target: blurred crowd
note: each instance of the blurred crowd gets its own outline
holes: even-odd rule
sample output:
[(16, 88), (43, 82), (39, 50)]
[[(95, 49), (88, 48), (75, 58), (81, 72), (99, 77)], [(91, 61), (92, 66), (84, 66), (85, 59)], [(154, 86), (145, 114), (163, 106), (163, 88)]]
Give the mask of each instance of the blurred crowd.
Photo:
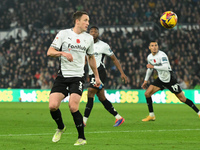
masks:
[(100, 26), (131, 25), (141, 25), (144, 21), (158, 22), (159, 19), (164, 10), (173, 10), (179, 17), (179, 23), (199, 23), (200, 21), (199, 17), (200, 13), (200, 0), (181, 0), (181, 2), (178, 0), (165, 0), (161, 1), (155, 0), (120, 0), (116, 1), (108, 0), (89, 0), (85, 1), (79, 0), (2, 0), (0, 4), (0, 29), (9, 29), (13, 27), (22, 26), (27, 29), (30, 24), (37, 28), (61, 28), (74, 26), (71, 17), (73, 13), (77, 10), (83, 10), (87, 11), (90, 15), (90, 20), (96, 24)]
[[(108, 75), (105, 89), (140, 89), (145, 76), (147, 62), (146, 58), (149, 53), (148, 46), (150, 40), (157, 40), (160, 47), (169, 57), (170, 63), (178, 78), (180, 85), (184, 89), (200, 88), (200, 30), (194, 27), (174, 30), (162, 30), (161, 33), (156, 32), (157, 28), (152, 28), (146, 27), (143, 31), (139, 26), (146, 22), (154, 22), (159, 24), (158, 20), (163, 10), (173, 10), (179, 17), (178, 23), (192, 23), (199, 24), (200, 4), (200, 0), (184, 0), (180, 2), (176, 0), (167, 1), (145, 0), (122, 0), (117, 2), (106, 0), (89, 0), (85, 1), (77, 0), (23, 0), (3, 0), (0, 5), (0, 30), (8, 30), (17, 27), (22, 27), (27, 31), (28, 35), (25, 39), (19, 36), (14, 39), (11, 35), (8, 39), (4, 39), (3, 43), (0, 47), (0, 88), (30, 88), (47, 89), (51, 88), (59, 66), (58, 58), (51, 58), (46, 55), (48, 49), (56, 34), (51, 32), (51, 28), (58, 29), (62, 29), (74, 26), (71, 17), (76, 10), (84, 10), (88, 12), (90, 16), (90, 23), (98, 25), (100, 27), (105, 27), (100, 39), (106, 42), (110, 45), (116, 56), (120, 61), (124, 71), (129, 79), (129, 83), (125, 84), (121, 82), (119, 72), (110, 59), (106, 59), (106, 66)], [(120, 28), (116, 28), (115, 32), (110, 32), (112, 31), (104, 26), (117, 26), (115, 25), (128, 26), (133, 26), (132, 31), (127, 30), (123, 31)], [(149, 81), (153, 81), (158, 75), (154, 71)], [(86, 84), (85, 88), (87, 87), (88, 77), (86, 72)], [(87, 71), (87, 66), (85, 70)]]

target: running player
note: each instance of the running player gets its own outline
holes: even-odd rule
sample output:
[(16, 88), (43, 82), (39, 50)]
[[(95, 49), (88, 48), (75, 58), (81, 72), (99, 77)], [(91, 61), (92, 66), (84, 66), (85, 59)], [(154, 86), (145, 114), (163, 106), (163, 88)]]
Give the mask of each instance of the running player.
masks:
[(70, 94), (69, 103), (69, 108), (73, 117), (78, 133), (78, 139), (74, 145), (82, 145), (86, 144), (86, 139), (84, 133), (83, 118), (79, 110), (79, 105), (81, 97), (83, 90), (83, 84), (84, 80), (83, 76), (84, 72), (85, 56), (87, 53), (88, 57), (90, 66), (95, 76), (96, 85), (93, 85), (97, 87), (101, 85), (96, 65), (95, 57), (94, 57), (93, 53), (94, 46), (93, 48), (94, 42), (92, 36), (86, 33), (89, 23), (89, 17), (87, 13), (83, 11), (78, 11), (73, 14), (74, 27), (69, 29), (61, 30), (56, 36), (47, 53), (48, 56), (59, 57), (60, 65), (57, 78), (56, 78), (49, 97), (49, 107), (52, 118), (54, 119), (58, 127), (58, 128), (52, 139), (53, 142), (57, 142), (60, 140), (62, 133), (66, 130), (66, 126), (64, 125), (59, 107), (63, 99)]
[(149, 113), (149, 115), (145, 118), (141, 120), (144, 121), (153, 121), (156, 119), (155, 116), (153, 109), (152, 100), (151, 96), (156, 92), (160, 90), (162, 90), (166, 87), (168, 89), (173, 93), (174, 93), (179, 100), (184, 103), (191, 107), (198, 115), (200, 118), (200, 112), (198, 108), (196, 107), (192, 101), (186, 98), (181, 89), (178, 83), (175, 75), (172, 71), (167, 55), (162, 51), (158, 50), (158, 43), (154, 41), (153, 41), (149, 43), (149, 48), (151, 52), (152, 53), (148, 55), (147, 60), (148, 61), (147, 68), (148, 68), (146, 74), (144, 82), (142, 85), (142, 88), (145, 89), (147, 84), (147, 82), (154, 69), (158, 72), (158, 77), (147, 89), (145, 93), (145, 95), (148, 107)]
[(90, 85), (88, 89), (88, 99), (85, 110), (83, 120), (85, 127), (90, 114), (93, 107), (93, 103), (95, 94), (99, 97), (98, 98), (103, 105), (104, 105), (105, 109), (111, 113), (116, 119), (114, 127), (115, 126), (119, 126), (124, 122), (124, 118), (120, 116), (116, 110), (114, 108), (110, 101), (106, 99), (104, 92), (104, 85), (106, 78), (106, 73), (105, 66), (103, 62), (106, 54), (108, 56), (111, 58), (115, 65), (118, 69), (120, 71), (123, 82), (127, 83), (128, 79), (126, 75), (125, 75), (117, 58), (116, 57), (108, 44), (98, 39), (99, 35), (99, 30), (97, 26), (92, 26), (90, 29), (89, 33), (93, 36), (94, 42), (94, 52), (98, 69), (99, 74), (101, 82), (102, 82), (101, 86), (98, 88), (94, 86), (95, 84), (95, 77), (90, 67), (89, 68)]

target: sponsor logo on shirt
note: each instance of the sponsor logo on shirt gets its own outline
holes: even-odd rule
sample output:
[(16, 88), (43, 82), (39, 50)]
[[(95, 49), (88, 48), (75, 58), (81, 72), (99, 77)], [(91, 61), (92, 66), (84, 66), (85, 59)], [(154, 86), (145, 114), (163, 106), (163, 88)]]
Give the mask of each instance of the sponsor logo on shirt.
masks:
[(68, 49), (76, 49), (85, 50), (86, 52), (86, 47), (85, 46), (83, 47), (80, 45), (76, 45), (68, 44)]
[(166, 57), (162, 57), (162, 61), (167, 61), (167, 58)]

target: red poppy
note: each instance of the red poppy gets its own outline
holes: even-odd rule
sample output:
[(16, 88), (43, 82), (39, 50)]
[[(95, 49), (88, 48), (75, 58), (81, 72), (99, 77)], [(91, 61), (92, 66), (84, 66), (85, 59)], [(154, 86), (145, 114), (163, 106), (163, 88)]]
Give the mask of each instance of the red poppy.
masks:
[(77, 39), (76, 42), (79, 43), (80, 43), (80, 39)]

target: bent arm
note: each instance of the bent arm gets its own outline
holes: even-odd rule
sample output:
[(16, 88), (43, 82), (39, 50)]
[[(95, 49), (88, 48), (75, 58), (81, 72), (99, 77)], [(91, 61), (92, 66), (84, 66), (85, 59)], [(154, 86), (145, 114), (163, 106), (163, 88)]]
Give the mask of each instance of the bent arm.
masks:
[(68, 61), (72, 62), (73, 60), (73, 58), (71, 54), (70, 53), (66, 53), (62, 51), (57, 51), (55, 48), (51, 47), (50, 47), (47, 52), (47, 56), (55, 57), (59, 57), (62, 56), (66, 57)]
[(151, 75), (153, 71), (153, 69), (148, 68), (146, 72), (145, 81), (148, 81), (150, 76), (151, 76)]
[(57, 51), (55, 48), (51, 47), (50, 46), (47, 52), (47, 56), (56, 57), (58, 57), (62, 55), (62, 52), (61, 51)]
[(168, 65), (167, 63), (163, 63), (162, 65), (158, 66), (154, 66), (154, 69), (159, 70), (168, 71), (169, 70)]

